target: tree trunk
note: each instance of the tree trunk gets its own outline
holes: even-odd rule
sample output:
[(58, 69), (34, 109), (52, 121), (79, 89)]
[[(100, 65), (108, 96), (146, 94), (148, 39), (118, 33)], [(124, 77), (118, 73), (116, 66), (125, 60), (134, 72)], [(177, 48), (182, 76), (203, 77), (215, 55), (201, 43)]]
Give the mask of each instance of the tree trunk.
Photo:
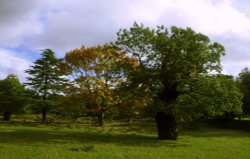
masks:
[(4, 112), (3, 119), (5, 121), (10, 121), (11, 115), (11, 113), (9, 112)]
[[(178, 136), (178, 128), (177, 121), (175, 115), (168, 112), (167, 114), (164, 112), (160, 112), (156, 115), (155, 119), (157, 123), (158, 133), (158, 138), (162, 140), (177, 140)], [(177, 89), (178, 83), (174, 83), (170, 84), (166, 81), (164, 84), (164, 88), (162, 92), (159, 95), (159, 100), (161, 100), (167, 104), (168, 103), (175, 102), (180, 93)]]
[(104, 124), (104, 113), (105, 112), (101, 111), (98, 117), (98, 120), (99, 126), (103, 126)]
[(178, 128), (175, 116), (171, 114), (165, 114), (165, 112), (159, 112), (156, 116), (155, 121), (156, 119), (157, 124), (158, 134), (158, 138), (161, 140), (177, 140), (178, 136)]
[(42, 123), (45, 123), (46, 121), (46, 109), (44, 107), (42, 110)]

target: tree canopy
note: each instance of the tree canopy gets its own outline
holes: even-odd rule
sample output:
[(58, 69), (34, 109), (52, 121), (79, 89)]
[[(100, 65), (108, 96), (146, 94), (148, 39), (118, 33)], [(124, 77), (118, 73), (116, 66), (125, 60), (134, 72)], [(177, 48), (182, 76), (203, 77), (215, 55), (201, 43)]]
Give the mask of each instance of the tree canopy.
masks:
[(8, 75), (5, 79), (1, 80), (0, 81), (0, 112), (2, 112), (4, 117), (4, 120), (9, 120), (11, 116), (11, 114), (16, 113), (22, 110), (25, 104), (25, 90), (24, 86), (20, 83), (16, 75)]
[[(240, 104), (239, 99), (235, 104), (232, 98), (227, 99), (228, 96), (234, 96), (227, 94), (230, 87), (229, 83), (232, 81), (217, 77), (209, 77), (208, 75), (212, 73), (220, 73), (221, 69), (220, 59), (225, 54), (225, 50), (223, 46), (216, 42), (211, 42), (208, 37), (200, 33), (197, 33), (190, 28), (183, 29), (174, 26), (169, 29), (163, 26), (160, 26), (155, 29), (151, 29), (135, 23), (130, 29), (121, 29), (118, 33), (118, 37), (115, 43), (117, 47), (124, 51), (127, 55), (137, 59), (139, 66), (136, 71), (131, 71), (130, 76), (131, 84), (134, 87), (144, 87), (144, 90), (153, 94), (154, 105), (157, 109), (158, 112), (163, 111), (172, 116), (177, 120), (181, 108), (177, 103), (179, 97), (189, 94), (189, 98), (195, 98), (190, 91), (194, 86), (200, 90), (206, 88), (210, 90), (209, 86), (213, 86), (212, 83), (216, 84), (215, 93), (211, 94), (202, 91), (208, 97), (211, 95), (220, 94), (225, 98), (217, 98), (220, 104), (216, 104), (216, 107), (220, 107), (222, 109), (212, 108), (211, 105), (215, 105), (212, 98), (207, 98), (206, 102), (211, 102), (209, 107), (202, 113), (207, 113), (213, 109), (213, 113), (217, 112), (222, 112), (227, 109), (223, 108), (228, 104), (233, 108), (236, 103), (237, 111)], [(237, 99), (242, 96), (237, 95)], [(236, 94), (238, 93), (236, 89)]]
[(238, 81), (241, 92), (244, 94), (243, 101), (243, 113), (246, 114), (250, 114), (250, 72), (249, 67), (248, 69), (247, 67), (243, 69), (239, 74), (237, 78), (237, 82)]
[(131, 55), (139, 61), (140, 65), (138, 70), (134, 73), (133, 82), (138, 85), (147, 85), (151, 90), (155, 90), (158, 95), (158, 99), (166, 103), (173, 101), (181, 94), (186, 92), (187, 87), (197, 78), (202, 75), (208, 74), (210, 72), (221, 72), (220, 58), (224, 55), (224, 47), (218, 43), (211, 43), (208, 37), (200, 33), (196, 33), (190, 28), (185, 29), (173, 27), (169, 30), (163, 26), (158, 27), (156, 30), (144, 27), (143, 25), (134, 24), (130, 29), (119, 30), (116, 45), (129, 55)]
[(113, 47), (107, 44), (102, 46), (86, 47), (83, 46), (78, 49), (73, 50), (67, 53), (65, 58), (68, 65), (71, 73), (71, 77), (73, 84), (69, 93), (72, 94), (76, 94), (81, 97), (77, 99), (82, 99), (85, 106), (89, 113), (92, 112), (98, 116), (99, 125), (103, 125), (103, 121), (104, 113), (111, 110), (114, 107), (120, 102), (120, 98), (117, 92), (117, 87), (125, 81), (124, 74), (125, 64), (129, 64), (125, 67), (132, 68), (137, 66), (134, 60), (125, 56), (123, 53), (119, 53), (119, 51)]
[(232, 76), (228, 76), (219, 74), (217, 75), (211, 75), (201, 76), (194, 81), (189, 87), (186, 93), (178, 97), (177, 102), (180, 108), (179, 111), (184, 111), (180, 115), (190, 117), (194, 119), (201, 118), (206, 119), (218, 117), (229, 118), (234, 117), (242, 113), (242, 100), (241, 102), (243, 96), (238, 87), (236, 82)]

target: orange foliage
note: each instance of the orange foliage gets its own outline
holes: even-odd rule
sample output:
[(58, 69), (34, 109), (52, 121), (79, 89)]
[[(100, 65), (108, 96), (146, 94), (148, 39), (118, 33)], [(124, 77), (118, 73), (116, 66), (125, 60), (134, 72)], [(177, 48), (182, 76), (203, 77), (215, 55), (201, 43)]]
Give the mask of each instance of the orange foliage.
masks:
[(84, 99), (86, 103), (91, 103), (92, 107), (88, 111), (95, 112), (108, 110), (116, 105), (120, 102), (118, 96), (115, 91), (120, 84), (124, 81), (124, 71), (133, 70), (137, 69), (139, 66), (138, 61), (134, 58), (126, 56), (125, 54), (111, 45), (106, 44), (102, 46), (87, 47), (83, 46), (79, 48), (70, 51), (66, 54), (65, 59), (68, 67), (67, 68), (71, 71), (73, 83), (72, 87), (74, 87), (74, 89), (69, 90), (69, 93), (76, 93)]

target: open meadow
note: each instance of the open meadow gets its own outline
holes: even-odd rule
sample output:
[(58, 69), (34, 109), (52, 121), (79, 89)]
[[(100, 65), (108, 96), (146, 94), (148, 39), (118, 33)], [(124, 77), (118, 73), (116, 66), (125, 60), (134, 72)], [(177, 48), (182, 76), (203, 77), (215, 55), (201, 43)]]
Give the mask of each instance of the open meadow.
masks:
[(202, 127), (194, 129), (185, 129), (181, 131), (181, 135), (177, 141), (163, 141), (157, 139), (156, 127), (154, 123), (150, 122), (135, 122), (130, 124), (126, 122), (111, 122), (102, 127), (84, 123), (52, 123), (47, 125), (31, 122), (12, 121), (7, 123), (3, 122), (0, 123), (0, 159), (7, 159), (84, 159), (108, 159), (112, 158), (117, 159), (177, 159), (246, 159), (250, 158), (250, 135), (249, 131), (216, 128), (214, 127)]

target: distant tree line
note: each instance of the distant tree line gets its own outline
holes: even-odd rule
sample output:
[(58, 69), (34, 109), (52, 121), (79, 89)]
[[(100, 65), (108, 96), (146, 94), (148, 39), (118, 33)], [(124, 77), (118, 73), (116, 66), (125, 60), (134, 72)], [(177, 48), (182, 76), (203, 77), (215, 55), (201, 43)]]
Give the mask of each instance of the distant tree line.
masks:
[(178, 128), (181, 123), (198, 119), (207, 119), (216, 118), (233, 119), (238, 116), (250, 113), (250, 102), (249, 98), (250, 86), (250, 72), (247, 67), (242, 71), (236, 79), (232, 76), (220, 74), (222, 69), (220, 62), (221, 58), (225, 53), (224, 47), (218, 43), (211, 42), (207, 36), (200, 33), (197, 33), (190, 28), (185, 29), (176, 27), (167, 28), (163, 26), (152, 29), (135, 23), (131, 28), (119, 30), (117, 34), (117, 40), (108, 44), (94, 46), (90, 47), (82, 46), (66, 53), (65, 57), (61, 59), (56, 58), (54, 52), (49, 49), (43, 50), (41, 54), (41, 58), (35, 61), (33, 65), (25, 72), (29, 74), (26, 83), (21, 84), (16, 75), (9, 75), (6, 79), (0, 80), (0, 110), (3, 114), (3, 120), (9, 120), (12, 113), (25, 113), (24, 108), (30, 110), (34, 113), (42, 113), (42, 122), (46, 122), (46, 115), (49, 113), (76, 118), (84, 116), (89, 116), (96, 117), (99, 125), (104, 125), (104, 118), (128, 119), (135, 118), (153, 117), (162, 112), (171, 117), (174, 122), (168, 130), (167, 139), (176, 139), (178, 135)]

